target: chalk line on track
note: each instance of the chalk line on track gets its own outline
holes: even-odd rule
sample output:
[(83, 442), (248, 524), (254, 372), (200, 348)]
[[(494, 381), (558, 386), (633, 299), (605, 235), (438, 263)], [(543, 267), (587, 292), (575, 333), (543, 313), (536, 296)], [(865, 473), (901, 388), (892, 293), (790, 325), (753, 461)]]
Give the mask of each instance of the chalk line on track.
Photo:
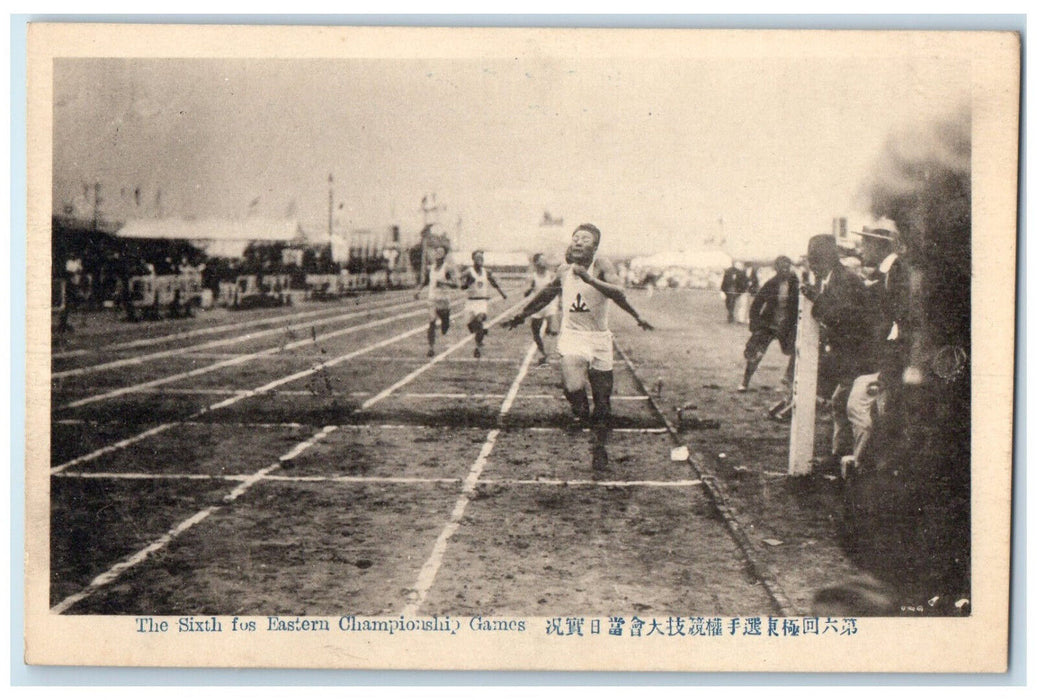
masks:
[[(162, 549), (181, 534), (205, 519), (225, 505), (234, 501), (252, 486), (259, 482), (271, 472), (277, 470), (338, 428), (332, 425), (323, 428), (308, 439), (299, 443), (273, 463), (249, 476), (218, 503), (200, 511), (180, 523), (160, 538), (127, 558), (122, 560), (90, 582), (86, 588), (66, 598), (51, 609), (53, 613), (60, 614), (76, 603), (90, 596), (97, 590), (115, 580), (125, 571), (142, 562), (151, 554)], [(365, 348), (329, 361), (325, 366), (336, 364), (352, 356), (390, 344), (424, 331), (424, 325)], [(456, 343), (443, 353), (451, 352), (462, 346), (474, 336), (468, 336), (463, 340)], [(227, 400), (214, 406), (228, 405), (242, 399), (244, 395)], [(514, 309), (517, 305), (503, 312), (493, 320), (491, 325)], [(56, 467), (50, 471), (53, 476), (63, 470)], [(293, 375), (278, 381), (294, 380), (297, 376)], [(413, 372), (408, 376), (417, 377), (421, 373)], [(532, 359), (533, 346), (527, 358)], [(393, 387), (402, 386), (401, 382), (396, 382)], [(427, 363), (431, 367), (437, 358)], [(318, 370), (312, 369), (307, 371), (311, 373)], [(170, 422), (167, 427), (175, 424)]]
[(289, 455), (297, 454), (335, 430), (335, 426), (328, 426), (295, 447), (276, 461), (262, 469), (247, 477), (218, 503), (201, 510), (178, 524), (161, 537), (142, 549), (119, 562), (103, 573), (96, 577), (82, 590), (66, 598), (50, 609), (51, 613), (60, 614), (76, 603), (92, 595), (95, 591), (117, 579), (123, 572), (142, 562), (150, 555), (164, 548), (177, 537), (204, 520), (224, 506), (233, 502), (267, 475), (281, 466), (281, 462)]
[[(138, 365), (160, 359), (188, 354), (195, 350), (201, 350), (247, 342), (277, 334), (303, 332), (317, 324), (335, 323), (373, 314), (388, 312), (421, 304), (418, 300), (380, 308), (350, 312), (317, 320), (306, 324), (282, 326), (211, 341), (184, 348), (179, 347), (100, 363), (51, 373), (51, 379), (59, 379), (110, 370), (133, 365)], [(231, 356), (225, 359), (233, 359), (255, 357), (257, 353), (242, 353)], [(315, 338), (309, 337), (306, 341), (315, 342)], [(317, 336), (318, 340), (327, 336)]]
[[(397, 396), (410, 399), (504, 399), (505, 393), (424, 392), (405, 392)], [(199, 389), (189, 388), (159, 388), (149, 387), (133, 393), (179, 395), (231, 395), (245, 392), (245, 390), (214, 388)], [(371, 396), (373, 392), (363, 391), (342, 392), (338, 391), (282, 390), (274, 393), (283, 396), (332, 396), (360, 398)], [(564, 396), (544, 393), (542, 394), (526, 394), (516, 398), (523, 400), (546, 400), (551, 399), (564, 400)], [(614, 395), (610, 398), (614, 401), (647, 401), (647, 397), (639, 395)], [(96, 390), (88, 387), (87, 391)]]
[[(702, 488), (737, 546), (743, 555), (753, 576), (759, 581), (771, 600), (780, 616), (788, 616), (795, 613), (796, 608), (792, 604), (791, 600), (784, 592), (768, 566), (764, 563), (735, 515), (727, 504), (727, 499), (720, 482), (705, 467), (694, 453), (688, 457), (687, 462), (698, 476)], [(650, 396), (630, 357), (619, 344), (613, 341), (614, 347), (631, 372), (638, 388), (648, 396), (649, 405), (666, 427), (675, 446), (682, 444), (678, 431), (666, 416), (655, 399)]]
[(141, 389), (159, 386), (184, 379), (198, 376), (228, 367), (240, 365), (264, 355), (271, 355), (329, 339), (346, 335), (395, 322), (399, 320), (425, 314), (424, 309), (404, 314), (345, 328), (311, 338), (307, 338), (283, 345), (225, 360), (206, 366), (129, 386), (76, 400), (58, 407), (54, 410), (74, 408), (100, 401), (140, 391)]
[[(357, 413), (360, 413), (393, 393), (399, 388), (409, 383), (432, 367), (444, 361), (451, 354), (461, 347), (474, 340), (474, 335), (466, 335), (463, 339), (455, 343), (426, 363), (411, 372), (389, 387), (376, 394), (362, 403)], [(485, 325), (486, 330), (491, 328), (506, 316), (524, 304), (525, 299), (503, 311)]]
[(75, 465), (90, 461), (111, 452), (128, 446), (186, 421), (190, 421), (208, 413), (234, 404), (242, 400), (268, 392), (280, 386), (308, 376), (358, 356), (413, 336), (424, 331), (427, 326), (423, 325), (365, 347), (332, 359), (303, 371), (297, 372), (254, 389), (241, 391), (229, 398), (201, 409), (189, 415), (182, 421), (163, 423), (148, 430), (68, 461), (52, 468), (50, 472), (53, 475)]
[[(435, 542), (431, 554), (420, 571), (416, 581), (410, 592), (411, 600), (402, 611), (402, 615), (415, 615), (425, 601), (441, 565), (450, 539), (458, 529), (467, 506), (475, 492), (481, 474), (502, 429), (496, 428), (489, 431), (486, 440), (462, 485), (462, 490), (447, 523)], [(528, 371), (533, 358), (537, 350), (536, 345), (531, 343), (517, 374), (501, 407), (499, 414), (501, 420), (506, 416), (513, 404), (520, 386)]]
[[(159, 387), (145, 387), (133, 393), (148, 394), (179, 395), (214, 395), (225, 396), (244, 392), (245, 390), (214, 388), (181, 388)], [(101, 387), (86, 387), (84, 391), (98, 391)]]
[[(466, 357), (453, 357), (443, 361), (443, 364), (466, 364), (470, 363), (481, 364), (505, 364), (518, 366), (519, 359), (489, 358), (485, 357), (480, 358)], [(391, 357), (379, 356), (366, 358), (365, 362), (379, 362), (399, 364), (406, 363), (417, 364), (424, 363), (428, 359), (424, 356), (411, 356)], [(233, 353), (229, 352), (219, 353), (202, 353), (186, 352), (185, 356), (201, 359), (222, 359), (236, 357), (247, 353)], [(276, 359), (276, 357), (265, 357), (255, 359)], [(299, 358), (306, 356), (298, 354)], [(316, 353), (311, 357), (317, 357)]]
[[(287, 422), (201, 421), (183, 420), (170, 424), (205, 427), (222, 426), (250, 429), (259, 428), (295, 428), (314, 427), (314, 424)], [(421, 429), (447, 429), (451, 427), (439, 424), (405, 423), (395, 424), (353, 423), (337, 425), (340, 430)], [(504, 426), (503, 432), (568, 432), (569, 428), (560, 426), (520, 426)], [(54, 420), (53, 424), (68, 425), (123, 425), (121, 421), (102, 421), (71, 418)], [(664, 434), (668, 432), (666, 428), (610, 428), (611, 433), (649, 434)], [(590, 428), (585, 428), (580, 432), (590, 432)], [(516, 398), (523, 399), (523, 395)]]
[[(466, 357), (451, 358), (443, 361), (445, 363), (466, 363), (485, 364), (504, 364), (517, 365), (521, 360), (510, 358), (502, 358), (486, 357), (484, 356), (480, 358)], [(367, 357), (364, 361), (373, 362), (401, 363), (406, 362), (416, 363), (425, 361), (425, 357), (402, 357), (382, 356)]]
[[(505, 486), (520, 485), (543, 486), (587, 486), (627, 488), (631, 487), (680, 488), (699, 485), (703, 482), (699, 479), (655, 480), (636, 479), (626, 480), (562, 479), (550, 478), (508, 479), (479, 479), (475, 482), (475, 486)], [(267, 473), (257, 481), (276, 482), (366, 484), (409, 484), (454, 485), (465, 483), (461, 477), (407, 477), (342, 475), (338, 476), (308, 475), (302, 476)], [(239, 474), (220, 475), (185, 473), (157, 474), (153, 473), (115, 472), (64, 472), (56, 477), (66, 479), (148, 481), (217, 481), (242, 482), (256, 479), (255, 475)]]
[[(330, 315), (341, 312), (342, 308), (327, 307), (313, 311), (294, 313), (289, 313), (241, 322), (200, 328), (165, 335), (116, 343), (88, 349), (81, 349), (52, 353), (52, 359), (61, 359), (99, 353), (107, 351), (143, 347), (205, 335), (251, 327), (277, 323), (287, 319), (296, 321), (300, 319), (311, 318), (322, 315)], [(361, 307), (371, 311), (388, 308), (399, 303), (401, 298), (406, 298), (402, 295), (382, 303)], [(361, 310), (358, 305), (354, 310)]]

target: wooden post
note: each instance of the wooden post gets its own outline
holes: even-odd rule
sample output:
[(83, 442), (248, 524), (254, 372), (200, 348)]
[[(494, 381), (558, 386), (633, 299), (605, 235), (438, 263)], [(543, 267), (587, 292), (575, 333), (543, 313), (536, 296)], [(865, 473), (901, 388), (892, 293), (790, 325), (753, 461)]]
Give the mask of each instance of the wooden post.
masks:
[(797, 333), (795, 347), (796, 359), (792, 397), (793, 409), (790, 434), (788, 475), (803, 475), (811, 473), (814, 447), (819, 350), (819, 325), (812, 315), (812, 302), (800, 294), (798, 309)]

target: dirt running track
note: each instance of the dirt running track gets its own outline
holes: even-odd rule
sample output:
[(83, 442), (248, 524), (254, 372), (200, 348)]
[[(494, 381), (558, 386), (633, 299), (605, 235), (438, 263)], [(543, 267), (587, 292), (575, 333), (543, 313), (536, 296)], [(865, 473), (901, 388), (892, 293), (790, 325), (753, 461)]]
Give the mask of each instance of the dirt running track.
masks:
[[(557, 365), (535, 366), (527, 327), (510, 332), (493, 327), (480, 360), (474, 359), (458, 304), (453, 329), (437, 342), (437, 359), (425, 358), (424, 307), (401, 294), (269, 312), (260, 311), (90, 331), (92, 322), (55, 350), (54, 371), (80, 370), (52, 382), (51, 606), (64, 614), (445, 614), (518, 615), (599, 614), (766, 615), (780, 612), (751, 571), (688, 462), (670, 462), (671, 438), (617, 352), (614, 426), (607, 471), (591, 472), (589, 436), (561, 431), (568, 411), (559, 391)], [(645, 363), (654, 350), (667, 355), (645, 373), (676, 372), (672, 355), (690, 329), (666, 306), (640, 296), (634, 300), (661, 328), (652, 339), (613, 311), (617, 341)], [(716, 368), (687, 367), (687, 385), (708, 383)], [(491, 305), (491, 318), (510, 307), (520, 295)], [(94, 370), (91, 366), (136, 357), (142, 361)], [(778, 372), (775, 359), (759, 371), (762, 378)], [(706, 365), (727, 356), (716, 352), (697, 359)], [(810, 581), (793, 597), (806, 601)]]

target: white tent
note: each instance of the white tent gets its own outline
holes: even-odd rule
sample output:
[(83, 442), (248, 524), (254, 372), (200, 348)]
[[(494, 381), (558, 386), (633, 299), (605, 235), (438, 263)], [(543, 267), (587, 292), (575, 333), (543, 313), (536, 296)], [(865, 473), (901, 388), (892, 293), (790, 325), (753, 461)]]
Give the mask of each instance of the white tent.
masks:
[(663, 270), (671, 267), (691, 269), (723, 270), (730, 266), (733, 261), (730, 255), (720, 250), (711, 250), (683, 251), (665, 251), (657, 253), (651, 256), (638, 257), (631, 259), (631, 268), (649, 268)]
[(723, 271), (732, 264), (733, 258), (722, 250), (681, 250), (679, 251), (663, 251), (650, 256), (634, 257), (630, 263), (630, 280), (635, 283), (640, 283), (652, 277), (658, 286), (669, 286), (703, 288), (717, 287)]
[[(531, 256), (525, 252), (517, 251), (504, 251), (484, 250), (484, 263), (487, 268), (528, 267), (531, 263)], [(464, 266), (471, 264), (471, 251), (465, 250), (463, 251), (452, 251), (451, 256), (455, 263)]]
[(140, 219), (127, 221), (116, 233), (116, 237), (138, 239), (185, 240), (202, 249), (210, 256), (221, 257), (241, 257), (249, 244), (253, 242), (304, 242), (305, 238), (296, 220), (250, 217), (246, 219), (234, 220), (210, 219)]

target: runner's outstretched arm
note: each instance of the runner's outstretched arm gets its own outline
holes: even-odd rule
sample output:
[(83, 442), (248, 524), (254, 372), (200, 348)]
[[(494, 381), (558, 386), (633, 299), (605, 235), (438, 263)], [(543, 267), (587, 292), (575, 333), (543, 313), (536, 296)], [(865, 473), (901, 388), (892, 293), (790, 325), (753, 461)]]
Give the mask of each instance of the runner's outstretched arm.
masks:
[(545, 307), (556, 297), (561, 293), (561, 280), (556, 276), (554, 280), (539, 291), (523, 308), (517, 315), (502, 325), (509, 330), (523, 324), (527, 316), (536, 312)]

